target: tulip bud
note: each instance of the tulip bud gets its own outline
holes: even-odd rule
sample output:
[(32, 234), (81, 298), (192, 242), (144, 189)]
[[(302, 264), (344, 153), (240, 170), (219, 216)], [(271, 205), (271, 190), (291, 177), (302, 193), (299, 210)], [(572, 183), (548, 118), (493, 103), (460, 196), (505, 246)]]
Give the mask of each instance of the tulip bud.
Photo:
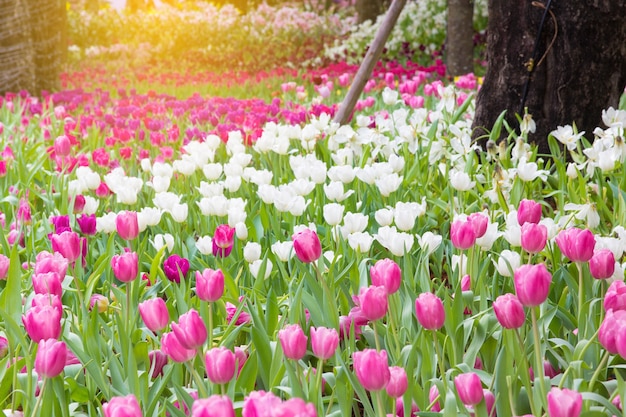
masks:
[(164, 262), (163, 267), (163, 271), (166, 277), (171, 281), (176, 283), (180, 283), (181, 275), (184, 279), (189, 269), (189, 261), (185, 258), (183, 258), (176, 254), (172, 254)]
[(493, 303), (493, 307), (496, 317), (503, 328), (512, 329), (520, 328), (524, 324), (525, 320), (524, 307), (514, 294), (506, 294), (498, 297)]
[(388, 294), (392, 294), (399, 290), (401, 282), (401, 277), (402, 273), (400, 268), (397, 263), (390, 259), (383, 259), (377, 261), (370, 269), (370, 276), (372, 284), (376, 286), (384, 286), (386, 289)]
[(10, 259), (6, 256), (2, 254), (0, 254), (0, 280), (5, 280), (7, 277), (10, 264)]
[(91, 310), (95, 307), (99, 313), (103, 313), (107, 311), (109, 306), (109, 299), (104, 296), (100, 294), (93, 294), (90, 298), (90, 310)]
[(235, 356), (234, 352), (224, 347), (217, 347), (209, 350), (205, 356), (205, 363), (208, 377), (211, 382), (215, 384), (226, 384), (232, 379), (235, 373)]
[(489, 223), (489, 219), (485, 214), (476, 212), (469, 215), (467, 220), (470, 222), (474, 230), (476, 238), (480, 238), (484, 236), (487, 230)]
[(142, 417), (142, 412), (136, 397), (132, 394), (122, 397), (113, 397), (106, 403), (102, 405), (104, 417)]
[(431, 406), (431, 411), (436, 412), (442, 411), (441, 410), (440, 400), (439, 402), (438, 398), (440, 398), (440, 395), (438, 389), (436, 385), (432, 385), (429, 391), (429, 403), (433, 404), (432, 408)]
[(139, 225), (137, 216), (137, 212), (131, 211), (124, 211), (117, 214), (116, 219), (116, 228), (117, 232), (122, 239), (127, 240), (132, 240), (136, 238), (139, 234)]
[(111, 264), (115, 277), (122, 282), (130, 282), (137, 278), (139, 265), (138, 262), (138, 256), (136, 252), (131, 252), (127, 251), (120, 255), (118, 253), (112, 257)]
[(35, 360), (35, 369), (39, 376), (46, 378), (54, 378), (62, 372), (66, 362), (67, 356), (67, 348), (65, 342), (50, 338), (39, 342), (38, 348)]
[(224, 273), (219, 269), (215, 270), (207, 268), (201, 273), (196, 270), (196, 293), (201, 300), (208, 302), (214, 302), (218, 300), (222, 297), (224, 290)]
[(161, 339), (161, 350), (169, 357), (175, 362), (182, 363), (194, 358), (197, 352), (195, 349), (188, 349), (182, 346), (182, 345), (173, 332), (168, 333), (164, 333)]
[(65, 278), (68, 266), (68, 260), (59, 253), (50, 253), (46, 251), (43, 251), (37, 254), (36, 259), (34, 270), (34, 274), (52, 272), (56, 272), (59, 276), (62, 281)]
[(238, 376), (246, 362), (248, 358), (248, 356), (244, 348), (240, 347), (241, 346), (236, 346), (234, 350), (236, 360), (237, 368), (237, 376)]
[(547, 242), (547, 229), (546, 225), (527, 222), (521, 227), (521, 245), (523, 249), (530, 253), (538, 253), (543, 250)]
[(312, 327), (310, 331), (312, 350), (315, 356), (323, 360), (327, 360), (333, 356), (338, 345), (339, 340), (339, 336), (336, 330), (323, 327), (317, 327), (319, 328)]
[(165, 301), (161, 298), (153, 298), (139, 303), (139, 312), (147, 328), (156, 333), (166, 328), (169, 322), (169, 313)]
[(381, 286), (373, 286), (361, 288), (358, 298), (358, 302), (364, 317), (369, 321), (373, 321), (381, 319), (386, 315), (388, 307), (388, 296), (385, 287)]
[(514, 272), (514, 284), (517, 297), (522, 304), (527, 307), (534, 307), (543, 303), (547, 298), (549, 293), (552, 277), (543, 263), (536, 265), (525, 264), (520, 267)]
[(526, 223), (532, 223), (536, 224), (541, 220), (541, 216), (542, 212), (541, 204), (531, 200), (525, 199), (521, 201), (517, 211), (517, 220), (519, 225), (522, 226)]
[(454, 381), (458, 396), (462, 403), (467, 406), (473, 406), (478, 404), (483, 400), (484, 396), (482, 384), (477, 374), (471, 372), (469, 373), (461, 374), (455, 377)]
[(385, 388), (387, 393), (390, 397), (397, 398), (402, 397), (406, 391), (408, 387), (408, 380), (405, 369), (397, 366), (389, 367), (390, 374), (390, 378)]
[(390, 379), (390, 372), (388, 364), (387, 355), (386, 351), (382, 350), (378, 352), (374, 349), (364, 349), (366, 350), (355, 352), (353, 356), (354, 363), (353, 366), (358, 379), (362, 386), (369, 391), (378, 391), (384, 389)]
[(212, 239), (212, 251), (214, 256), (221, 257), (225, 257), (229, 256), (233, 248), (234, 242), (235, 229), (226, 224), (222, 224), (216, 228), (214, 235)]
[(582, 406), (582, 395), (577, 392), (566, 388), (560, 389), (554, 386), (547, 395), (548, 409), (548, 413), (550, 417), (577, 417), (581, 414)]
[(202, 319), (197, 311), (193, 309), (180, 316), (178, 323), (172, 323), (171, 326), (173, 332), (176, 336), (181, 345), (187, 349), (196, 349), (201, 347), (207, 339), (207, 329)]
[(591, 274), (595, 279), (605, 279), (609, 278), (613, 275), (615, 268), (615, 258), (613, 252), (608, 249), (603, 249), (595, 251), (589, 262), (589, 266)]
[(595, 244), (595, 239), (593, 233), (587, 229), (584, 230), (573, 227), (562, 231), (556, 236), (556, 242), (562, 253), (573, 262), (586, 262), (590, 260), (593, 255)]
[(302, 359), (306, 353), (307, 345), (307, 338), (299, 324), (288, 325), (278, 332), (278, 337), (285, 356), (289, 359), (296, 360), (296, 361)]
[(235, 414), (232, 402), (228, 396), (224, 395), (213, 395), (206, 399), (198, 399), (194, 401), (192, 408), (192, 417), (235, 417)]
[(65, 157), (70, 155), (71, 151), (71, 143), (68, 137), (63, 134), (55, 139), (54, 144), (54, 151), (56, 156), (61, 157)]
[(79, 226), (81, 233), (85, 235), (92, 235), (96, 234), (97, 230), (96, 225), (96, 215), (94, 214), (89, 215), (84, 214), (75, 218)]
[(60, 298), (61, 298), (63, 293), (62, 284), (62, 280), (57, 273), (52, 271), (45, 273), (35, 273), (32, 277), (33, 289), (36, 294), (42, 294), (46, 295), (53, 294)]
[(450, 230), (450, 237), (453, 245), (458, 249), (465, 250), (471, 248), (475, 244), (476, 240), (476, 232), (472, 224), (469, 220), (456, 220), (452, 222)]
[(61, 333), (61, 312), (56, 308), (50, 305), (38, 305), (31, 308), (22, 317), (22, 321), (29, 336), (33, 341), (38, 343), (42, 340), (51, 339), (58, 339)]
[(0, 359), (4, 358), (7, 354), (9, 349), (9, 345), (8, 341), (5, 337), (1, 336), (0, 337)]
[(605, 295), (604, 302), (604, 307), (605, 311), (612, 310), (626, 310), (626, 284), (622, 281), (614, 281), (609, 287)]
[(316, 232), (306, 228), (292, 236), (294, 250), (298, 258), (301, 262), (308, 263), (315, 261), (321, 256), (321, 243)]
[(151, 372), (151, 377), (156, 378), (163, 375), (163, 368), (167, 363), (168, 359), (167, 355), (160, 350), (153, 350), (148, 353)]
[(445, 312), (442, 300), (433, 293), (421, 293), (415, 301), (416, 314), (418, 321), (425, 329), (432, 330), (436, 330), (442, 327), (445, 321)]
[(81, 246), (80, 237), (78, 233), (71, 231), (65, 231), (59, 234), (54, 234), (50, 235), (53, 251), (59, 253), (71, 263), (75, 262), (81, 256)]

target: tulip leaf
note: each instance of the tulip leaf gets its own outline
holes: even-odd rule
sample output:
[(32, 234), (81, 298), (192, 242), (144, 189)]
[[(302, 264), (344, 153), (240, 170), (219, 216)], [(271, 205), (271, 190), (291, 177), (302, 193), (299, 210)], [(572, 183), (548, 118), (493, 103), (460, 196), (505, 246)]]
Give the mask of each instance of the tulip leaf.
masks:
[(21, 284), (22, 280), (21, 275), (22, 270), (18, 250), (18, 246), (16, 243), (11, 249), (8, 274), (6, 278), (6, 285), (0, 296), (0, 308), (10, 316), (16, 322), (20, 321), (20, 316), (22, 312), (22, 307)]

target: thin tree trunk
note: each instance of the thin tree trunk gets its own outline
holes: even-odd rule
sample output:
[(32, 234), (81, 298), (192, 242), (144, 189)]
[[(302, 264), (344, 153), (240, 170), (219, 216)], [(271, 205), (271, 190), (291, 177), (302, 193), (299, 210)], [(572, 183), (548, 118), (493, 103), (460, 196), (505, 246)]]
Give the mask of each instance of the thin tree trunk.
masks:
[(474, 33), (473, 28), (473, 0), (448, 0), (448, 13), (447, 30), (446, 53), (446, 63), (448, 73), (453, 76), (463, 75), (468, 73), (473, 72), (473, 37)]
[(538, 144), (540, 153), (548, 153), (547, 135), (558, 126), (575, 123), (579, 131), (585, 131), (586, 138), (593, 139), (593, 128), (601, 125), (601, 111), (610, 106), (617, 107), (626, 82), (626, 0), (582, 0), (574, 2), (554, 0), (551, 7), (555, 22), (549, 13), (546, 19), (545, 26), (540, 35), (539, 47), (524, 104), (522, 100), (529, 75), (528, 70), (544, 8), (535, 6), (528, 2), (490, 0), (487, 55), (489, 64), (483, 85), (478, 95), (474, 124), (476, 138), (492, 127), (501, 111), (507, 110), (506, 119), (511, 126), (518, 126), (514, 113), (519, 113), (523, 104), (536, 122), (537, 129), (530, 139)]

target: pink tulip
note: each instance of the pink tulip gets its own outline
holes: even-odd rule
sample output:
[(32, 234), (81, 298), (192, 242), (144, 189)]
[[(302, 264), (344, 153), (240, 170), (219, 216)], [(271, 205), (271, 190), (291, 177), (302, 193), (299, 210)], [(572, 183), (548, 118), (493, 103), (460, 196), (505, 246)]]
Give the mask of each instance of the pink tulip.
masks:
[(143, 321), (147, 328), (156, 333), (166, 328), (169, 322), (169, 313), (165, 301), (161, 298), (156, 298), (150, 299), (139, 303), (139, 311)]
[(538, 306), (544, 302), (547, 298), (549, 293), (552, 277), (543, 263), (535, 265), (528, 264), (520, 266), (514, 273), (514, 284), (517, 297), (522, 304), (527, 307), (533, 307)]
[(465, 250), (471, 248), (475, 243), (477, 238), (475, 229), (472, 223), (468, 220), (456, 220), (452, 222), (450, 230), (450, 237), (453, 245), (458, 249)]
[(117, 214), (116, 219), (116, 228), (117, 232), (122, 239), (127, 240), (132, 240), (136, 238), (139, 234), (139, 227), (137, 215), (137, 212), (131, 211), (124, 211)]
[(306, 403), (303, 399), (295, 397), (287, 400), (278, 405), (276, 409), (275, 416), (286, 417), (292, 416), (296, 417), (317, 417), (317, 412), (314, 404), (310, 403)]
[(517, 211), (517, 217), (518, 223), (521, 227), (526, 223), (532, 223), (537, 224), (541, 220), (542, 210), (541, 204), (531, 200), (525, 199), (521, 201)]
[(432, 330), (436, 330), (442, 327), (445, 321), (445, 312), (442, 300), (434, 294), (426, 292), (419, 295), (415, 302), (416, 314), (418, 321), (425, 329)]
[(397, 263), (392, 260), (387, 258), (387, 259), (378, 260), (370, 269), (370, 276), (372, 285), (379, 286), (384, 286), (386, 289), (388, 294), (392, 294), (398, 291), (401, 283), (402, 273), (400, 268)]
[(417, 417), (417, 413), (420, 411), (418, 406), (417, 405), (414, 401), (413, 402), (412, 400), (410, 413), (406, 414), (405, 413), (404, 406), (404, 402), (402, 397), (398, 397), (396, 400), (395, 416), (400, 417)]
[(38, 375), (45, 378), (53, 378), (62, 373), (65, 366), (67, 357), (67, 348), (65, 342), (50, 338), (39, 342), (38, 348), (35, 360), (35, 369)]
[(77, 217), (76, 221), (79, 226), (80, 230), (83, 235), (95, 235), (97, 231), (96, 224), (96, 215), (94, 214), (88, 215), (84, 214)]
[(429, 403), (433, 403), (434, 402), (433, 406), (431, 407), (431, 411), (436, 412), (437, 412), (441, 411), (441, 407), (439, 398), (440, 398), (440, 395), (438, 389), (436, 385), (432, 385), (429, 391)]
[(242, 417), (269, 417), (275, 415), (278, 408), (282, 406), (281, 399), (271, 392), (259, 391), (251, 391), (244, 400), (244, 403), (242, 411)]
[(235, 229), (226, 224), (222, 224), (216, 228), (214, 235), (212, 239), (212, 251), (214, 256), (221, 257), (225, 257), (229, 256), (232, 250), (234, 243)]
[(182, 363), (190, 360), (194, 358), (197, 352), (195, 349), (188, 349), (183, 346), (172, 331), (169, 333), (163, 333), (161, 340), (161, 350), (169, 357), (175, 362)]
[(40, 306), (39, 305), (29, 309), (22, 317), (22, 321), (29, 336), (33, 341), (38, 343), (42, 340), (51, 339), (58, 339), (61, 334), (61, 312), (56, 308), (50, 305)]
[(482, 384), (478, 375), (472, 372), (461, 374), (455, 377), (454, 382), (459, 398), (464, 405), (469, 406), (473, 406), (478, 404), (483, 400), (484, 396)]
[(577, 417), (581, 414), (582, 406), (582, 395), (577, 392), (566, 388), (560, 389), (554, 386), (547, 395), (548, 407), (548, 413), (550, 417)]
[(202, 347), (208, 336), (206, 327), (203, 320), (195, 309), (190, 309), (187, 313), (180, 315), (178, 323), (172, 323), (171, 326), (173, 332), (176, 336), (181, 345), (187, 349), (196, 349)]
[(184, 279), (189, 269), (189, 261), (185, 258), (183, 258), (176, 254), (171, 254), (164, 262), (163, 267), (163, 271), (166, 277), (171, 281), (176, 283), (180, 283), (181, 275)]
[(70, 155), (71, 151), (71, 143), (68, 137), (63, 134), (55, 139), (54, 144), (54, 151), (56, 156), (61, 157), (66, 157)]
[(611, 354), (617, 354), (621, 350), (626, 352), (626, 346), (618, 347), (617, 335), (623, 333), (626, 328), (626, 310), (616, 310), (608, 309), (606, 314), (598, 330), (598, 340), (603, 347)]
[(209, 350), (205, 356), (205, 363), (208, 377), (211, 382), (215, 384), (226, 384), (232, 379), (235, 374), (235, 353), (225, 347), (217, 347)]
[(56, 295), (52, 294), (35, 294), (31, 301), (31, 307), (38, 307), (49, 306), (55, 308), (61, 317), (63, 310), (63, 305), (60, 298)]
[(378, 391), (384, 389), (390, 380), (390, 373), (386, 351), (382, 350), (378, 352), (374, 349), (366, 349), (362, 351), (354, 352), (353, 357), (354, 362), (353, 367), (359, 381), (364, 388), (369, 391)]
[(113, 397), (106, 403), (101, 406), (105, 417), (142, 417), (142, 412), (136, 397), (132, 394), (122, 397)]
[(336, 330), (323, 327), (317, 327), (319, 328), (312, 327), (310, 331), (312, 350), (315, 356), (323, 360), (327, 360), (333, 356), (338, 346), (339, 338), (338, 334)]
[(246, 362), (248, 358), (248, 354), (246, 353), (245, 349), (239, 346), (236, 346), (234, 350), (237, 367), (237, 376), (238, 376)]
[(321, 247), (321, 243), (316, 232), (306, 228), (292, 236), (294, 250), (299, 260), (305, 263), (310, 263), (320, 258), (322, 250)]
[(59, 276), (62, 281), (65, 277), (67, 272), (68, 264), (68, 260), (59, 253), (50, 253), (46, 251), (43, 251), (37, 254), (33, 273), (35, 274), (51, 272), (56, 272)]
[(139, 266), (138, 257), (136, 252), (127, 251), (123, 253), (114, 255), (111, 260), (111, 266), (114, 274), (117, 279), (123, 282), (130, 282), (137, 278)]
[(498, 297), (493, 303), (493, 307), (497, 320), (504, 328), (511, 329), (521, 328), (525, 321), (525, 317), (524, 308), (522, 304), (514, 294), (506, 294)]
[(101, 294), (93, 294), (90, 298), (89, 305), (89, 309), (90, 311), (96, 308), (99, 313), (103, 313), (107, 311), (109, 306), (109, 301), (106, 297)]
[(408, 387), (408, 380), (405, 369), (398, 366), (394, 366), (389, 368), (390, 375), (390, 379), (385, 388), (388, 395), (394, 398), (399, 398), (403, 396), (406, 391)]
[(214, 302), (220, 299), (224, 292), (224, 274), (220, 269), (214, 270), (209, 268), (205, 268), (202, 273), (196, 270), (196, 293), (201, 300), (208, 302)]
[(615, 270), (615, 258), (613, 252), (608, 249), (603, 249), (595, 251), (589, 262), (589, 266), (591, 274), (595, 279), (605, 279), (610, 278), (613, 274)]
[(495, 404), (495, 397), (493, 393), (489, 390), (487, 389), (483, 389), (483, 394), (487, 411), (487, 415), (490, 416), (495, 416), (495, 413), (493, 412), (493, 408)]
[(7, 277), (10, 264), (10, 259), (6, 256), (2, 254), (0, 254), (0, 280), (5, 280)]
[(547, 241), (547, 228), (545, 225), (526, 222), (521, 228), (521, 245), (523, 249), (530, 253), (538, 253), (542, 251), (546, 245)]
[(9, 344), (8, 339), (2, 336), (0, 336), (0, 359), (4, 358), (8, 353), (9, 348)]
[(471, 224), (474, 230), (476, 238), (480, 238), (484, 236), (487, 230), (489, 223), (489, 218), (482, 213), (476, 212), (469, 215), (467, 219)]
[(626, 283), (623, 281), (614, 281), (609, 287), (605, 295), (604, 302), (604, 309), (607, 311), (612, 309), (615, 310), (626, 310)]
[(296, 361), (302, 359), (306, 353), (307, 345), (307, 338), (299, 324), (292, 324), (287, 326), (278, 332), (278, 337), (285, 356), (289, 359), (296, 360)]
[(50, 217), (50, 221), (54, 227), (55, 233), (59, 234), (65, 231), (70, 231), (72, 230), (69, 223), (69, 215), (62, 215), (58, 216), (52, 216)]
[(213, 395), (206, 399), (198, 399), (194, 401), (192, 408), (192, 417), (235, 417), (234, 407), (229, 397), (225, 395)]
[(60, 298), (61, 298), (63, 293), (62, 284), (62, 280), (57, 273), (52, 271), (45, 273), (35, 273), (32, 277), (33, 289), (36, 294), (53, 294)]
[(153, 350), (148, 352), (149, 364), (150, 362), (151, 376), (152, 378), (156, 378), (163, 375), (163, 367), (167, 364), (168, 360), (167, 355), (160, 350)]
[(53, 251), (59, 253), (68, 260), (69, 264), (75, 262), (81, 255), (81, 243), (80, 236), (78, 233), (71, 231), (65, 231), (59, 234), (54, 234), (50, 235)]
[(559, 233), (556, 238), (556, 242), (562, 253), (573, 262), (586, 262), (590, 260), (593, 255), (595, 244), (595, 239), (593, 234), (590, 230), (586, 229), (583, 230), (578, 228), (573, 227), (564, 230)]
[(388, 296), (385, 287), (381, 286), (372, 286), (361, 289), (358, 297), (361, 310), (362, 313), (368, 321), (373, 321), (381, 319), (386, 315), (388, 307)]

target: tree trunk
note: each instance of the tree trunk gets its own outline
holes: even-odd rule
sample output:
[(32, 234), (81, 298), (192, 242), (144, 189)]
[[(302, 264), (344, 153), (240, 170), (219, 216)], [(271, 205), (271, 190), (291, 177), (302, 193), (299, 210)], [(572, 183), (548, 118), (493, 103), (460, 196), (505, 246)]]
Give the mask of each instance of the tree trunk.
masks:
[(23, 28), (28, 28), (29, 16), (26, 0), (0, 0), (0, 95), (10, 92), (17, 92), (21, 90), (33, 91), (35, 87), (35, 77), (34, 54), (31, 33)]
[(364, 22), (368, 20), (375, 22), (378, 16), (382, 14), (386, 11), (390, 4), (390, 0), (356, 0), (356, 8), (358, 17), (357, 21), (359, 24)]
[(530, 81), (526, 100), (522, 104), (522, 99), (529, 74), (527, 64), (532, 57), (538, 29), (545, 8), (532, 5), (530, 1), (514, 1), (489, 0), (489, 19), (487, 45), (488, 67), (483, 86), (478, 95), (474, 124), (476, 138), (492, 127), (497, 117), (503, 110), (507, 110), (506, 119), (511, 126), (519, 126), (514, 114), (523, 111), (522, 105), (527, 108), (536, 123), (536, 133), (529, 138), (538, 144), (540, 153), (548, 153), (547, 135), (558, 126), (575, 123), (579, 131), (585, 131), (585, 137), (593, 139), (593, 128), (601, 125), (601, 111), (610, 106), (617, 107), (626, 82), (626, 0), (581, 0), (573, 2), (560, 0), (554, 0), (550, 8), (556, 21), (548, 14), (539, 39), (539, 47)]
[(448, 14), (447, 29), (446, 52), (446, 64), (448, 74), (454, 76), (462, 75), (473, 72), (473, 37), (474, 33), (473, 28), (473, 0), (448, 0)]

